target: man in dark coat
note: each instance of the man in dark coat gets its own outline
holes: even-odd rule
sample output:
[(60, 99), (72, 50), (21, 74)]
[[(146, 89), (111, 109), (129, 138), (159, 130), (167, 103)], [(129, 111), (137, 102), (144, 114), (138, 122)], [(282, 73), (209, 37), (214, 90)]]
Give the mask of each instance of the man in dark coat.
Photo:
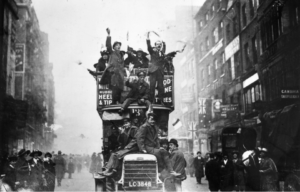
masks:
[(232, 191), (233, 189), (233, 163), (232, 161), (228, 159), (228, 155), (225, 152), (223, 155), (223, 159), (221, 160), (219, 164), (220, 174), (220, 190), (223, 191)]
[[(121, 144), (119, 149), (116, 153), (112, 153), (107, 164), (105, 166), (105, 171), (99, 174), (106, 176), (111, 176), (116, 170), (119, 164), (119, 162), (125, 155), (130, 153), (133, 152), (138, 151), (138, 149), (136, 139), (136, 133), (138, 128), (134, 126), (131, 126), (130, 122), (128, 119), (124, 119), (124, 127), (120, 136), (124, 137), (122, 139), (123, 144)], [(121, 147), (124, 146), (126, 147)]]
[(205, 169), (205, 174), (208, 181), (209, 187), (210, 192), (217, 191), (219, 190), (219, 184), (220, 180), (219, 171), (219, 164), (215, 156), (216, 155), (212, 153), (208, 155), (211, 156), (206, 164)]
[(16, 185), (20, 184), (19, 183), (17, 180), (16, 173), (15, 165), (17, 161), (18, 158), (15, 156), (10, 156), (12, 157), (8, 157), (8, 164), (4, 165), (4, 172), (5, 176), (3, 180), (3, 183), (6, 183), (14, 192), (16, 189)]
[(188, 166), (189, 172), (191, 177), (193, 177), (195, 173), (194, 160), (194, 155), (195, 154), (191, 153), (188, 158)]
[(231, 154), (233, 154), (233, 161), (232, 159), (233, 164), (233, 168), (234, 190), (237, 191), (245, 191), (245, 182), (244, 167), (245, 167), (242, 160), (238, 157), (239, 153), (238, 151), (235, 151)]
[(28, 161), (26, 159), (30, 152), (29, 150), (21, 149), (18, 153), (18, 159), (15, 165), (16, 171), (17, 179), (20, 183), (20, 187), (27, 187), (27, 183), (29, 182), (30, 168)]
[(28, 161), (29, 162), (31, 171), (30, 172), (30, 180), (29, 184), (31, 189), (35, 191), (42, 191), (45, 183), (44, 174), (44, 166), (42, 160), (41, 161), (39, 157), (42, 155), (42, 152), (38, 150), (33, 150), (31, 154), (29, 155), (33, 158)]
[(203, 156), (202, 158), (201, 153), (199, 150), (197, 153), (197, 157), (194, 158), (194, 163), (195, 173), (196, 179), (198, 184), (201, 184), (201, 180), (203, 176), (204, 178), (204, 166), (205, 162)]
[(164, 59), (165, 52), (166, 48), (166, 46), (164, 42), (157, 41), (155, 44), (155, 49), (152, 48), (149, 36), (150, 33), (148, 31), (147, 40), (147, 44), (148, 50), (151, 56), (151, 62), (150, 62), (148, 71), (150, 80), (150, 101), (154, 102), (155, 98), (155, 90), (156, 84), (157, 82), (158, 95), (159, 103), (163, 105), (163, 99), (164, 87), (163, 83), (164, 77), (164, 71), (163, 67), (165, 62)]
[(55, 164), (52, 160), (52, 154), (48, 152), (44, 156), (44, 163), (45, 173), (45, 177), (47, 182), (47, 186), (43, 189), (46, 191), (54, 191), (55, 187), (55, 179), (56, 175)]
[(137, 143), (140, 151), (144, 153), (147, 153), (155, 155), (157, 159), (158, 163), (158, 170), (159, 172), (163, 170), (164, 168), (170, 173), (173, 175), (177, 175), (177, 173), (173, 171), (171, 160), (170, 160), (168, 151), (161, 147), (160, 146), (158, 135), (159, 129), (157, 125), (156, 127), (155, 120), (155, 116), (157, 116), (153, 113), (149, 113), (147, 117), (147, 119), (146, 123), (141, 126), (138, 130), (137, 135), (136, 133)]
[(148, 83), (144, 81), (145, 77), (145, 73), (141, 71), (137, 74), (138, 78), (138, 81), (134, 80), (133, 82), (129, 82), (129, 80), (126, 81), (125, 85), (131, 89), (126, 99), (123, 103), (121, 108), (119, 111), (119, 113), (125, 112), (123, 111), (126, 110), (130, 104), (137, 101), (138, 104), (141, 105), (146, 105), (150, 112), (152, 111), (152, 105), (150, 101), (149, 100), (150, 95), (149, 94), (149, 87)]
[(129, 51), (128, 57), (125, 60), (125, 66), (128, 67), (129, 67), (129, 64), (132, 63), (134, 65), (133, 68), (148, 68), (149, 62), (148, 58), (146, 57), (148, 54), (144, 52), (143, 51), (142, 49), (138, 49), (136, 52), (136, 56), (132, 53), (136, 51)]
[(119, 136), (119, 132), (118, 128), (114, 125), (111, 127), (111, 131), (112, 131), (110, 135), (108, 137), (108, 147), (110, 152), (116, 151), (119, 147), (119, 142), (118, 140)]
[(54, 160), (55, 165), (56, 163), (55, 169), (56, 167), (56, 174), (58, 186), (61, 186), (61, 182), (66, 169), (66, 162), (64, 158), (62, 156), (62, 152), (60, 151), (58, 151), (58, 155), (57, 156)]

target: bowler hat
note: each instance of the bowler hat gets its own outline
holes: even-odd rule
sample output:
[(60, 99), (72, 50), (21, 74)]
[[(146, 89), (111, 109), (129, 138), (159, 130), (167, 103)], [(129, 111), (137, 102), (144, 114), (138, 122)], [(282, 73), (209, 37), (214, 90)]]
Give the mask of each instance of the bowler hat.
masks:
[(58, 151), (58, 154), (61, 155), (63, 153), (60, 151)]
[(52, 158), (52, 154), (48, 152), (44, 155), (44, 157), (48, 157)]
[(141, 49), (139, 49), (135, 52), (139, 53), (137, 52), (141, 52), (143, 56), (147, 56), (149, 54), (145, 52)]
[(202, 153), (199, 151), (198, 150), (197, 155)]
[(156, 118), (156, 114), (155, 114), (152, 112), (151, 112), (147, 114), (148, 118), (151, 116), (154, 118)]
[(18, 153), (18, 155), (19, 157), (25, 155), (26, 153), (26, 155), (30, 154), (30, 150), (21, 149)]
[(118, 43), (121, 47), (122, 43), (117, 41), (115, 43), (114, 41), (113, 48), (114, 48)]
[(170, 139), (169, 143), (171, 143), (175, 145), (177, 148), (178, 146), (178, 141), (177, 140), (172, 138), (173, 139)]
[(33, 154), (37, 154), (39, 156), (43, 155), (42, 154), (42, 152), (38, 150), (33, 150), (30, 155), (32, 157), (35, 155)]
[(9, 162), (16, 161), (18, 160), (18, 157), (16, 156), (10, 156), (7, 158)]

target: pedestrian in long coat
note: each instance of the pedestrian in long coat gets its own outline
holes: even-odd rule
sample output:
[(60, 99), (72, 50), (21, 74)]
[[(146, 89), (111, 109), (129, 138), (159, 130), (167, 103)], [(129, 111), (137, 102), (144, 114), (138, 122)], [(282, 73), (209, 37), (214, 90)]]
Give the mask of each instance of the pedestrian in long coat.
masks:
[(94, 174), (96, 172), (97, 168), (97, 157), (95, 152), (94, 152), (91, 157), (91, 163), (89, 172), (92, 174)]
[(244, 176), (245, 171), (245, 167), (242, 160), (239, 158), (238, 157), (239, 153), (236, 151), (234, 151), (233, 154), (233, 158), (232, 163), (233, 161), (233, 166), (234, 188), (235, 191), (245, 191), (245, 174)]
[(215, 154), (211, 153), (210, 155), (209, 153), (209, 158), (205, 166), (205, 174), (208, 181), (209, 187), (210, 192), (217, 191), (219, 190), (220, 177), (219, 172), (219, 164), (216, 158)]
[(196, 178), (198, 184), (201, 184), (201, 180), (203, 176), (204, 178), (204, 167), (205, 161), (203, 157), (202, 158), (201, 153), (199, 150), (197, 153), (197, 157), (194, 158), (194, 162), (193, 162), (195, 170), (195, 174)]
[(71, 179), (72, 179), (72, 175), (75, 171), (75, 165), (73, 161), (73, 157), (70, 157), (68, 164), (68, 174), (69, 174), (68, 178)]
[(126, 73), (125, 74), (124, 63), (124, 52), (120, 51), (121, 46), (121, 42), (115, 42), (112, 47), (111, 40), (110, 31), (111, 30), (107, 29), (108, 36), (107, 37), (106, 43), (107, 51), (108, 51), (110, 55), (107, 68), (106, 68), (100, 81), (100, 84), (107, 84), (108, 80), (109, 77), (110, 79), (110, 84), (112, 91), (112, 104), (116, 104), (121, 102), (121, 94), (123, 90), (124, 86), (124, 77)]
[(150, 101), (150, 93), (149, 84), (144, 80), (146, 74), (142, 71), (137, 74), (138, 78), (138, 80), (133, 80), (135, 81), (131, 82), (128, 80), (126, 81), (125, 85), (131, 89), (127, 96), (125, 101), (123, 103), (119, 112), (120, 113), (124, 112), (124, 110), (126, 110), (131, 103), (136, 102), (139, 104), (137, 105), (146, 105), (150, 112), (151, 110), (152, 112), (152, 105)]
[(5, 177), (3, 179), (3, 183), (7, 184), (12, 190), (13, 191), (17, 190), (16, 189), (16, 185), (20, 183), (17, 181), (15, 165), (17, 161), (18, 158), (15, 156), (10, 156), (12, 157), (8, 157), (8, 164), (4, 165), (4, 168), (3, 172), (5, 175)]
[(61, 186), (61, 182), (65, 173), (66, 169), (66, 162), (64, 158), (62, 156), (62, 152), (60, 151), (58, 151), (58, 155), (57, 156), (54, 160), (56, 171), (55, 169), (56, 173), (56, 174), (58, 186)]
[(160, 41), (155, 42), (155, 48), (152, 47), (151, 44), (149, 37), (149, 33), (148, 31), (147, 43), (147, 47), (149, 52), (151, 56), (151, 61), (148, 69), (150, 85), (150, 100), (153, 104), (155, 97), (155, 89), (157, 84), (158, 93), (158, 97), (160, 104), (163, 104), (163, 97), (164, 87), (163, 83), (164, 77), (164, 69), (163, 69), (165, 62), (164, 57), (166, 49), (166, 46), (164, 42), (160, 42)]
[(220, 162), (219, 164), (220, 174), (220, 190), (223, 191), (232, 191), (233, 189), (233, 165), (232, 161), (228, 159), (228, 155), (227, 154), (223, 154), (223, 158)]
[(42, 154), (42, 152), (38, 150), (33, 150), (31, 154), (29, 155), (33, 158), (28, 161), (30, 166), (31, 171), (30, 172), (30, 179), (29, 186), (32, 190), (37, 191), (43, 191), (43, 187), (47, 184), (44, 182), (46, 182), (44, 174), (45, 168), (44, 170), (44, 165), (41, 159), (39, 158)]
[(260, 162), (260, 171), (259, 169), (261, 181), (260, 183), (261, 185), (261, 191), (278, 191), (278, 173), (277, 168), (274, 162), (271, 158), (267, 156), (268, 152), (266, 148), (262, 148), (259, 154), (261, 159)]
[(46, 153), (44, 156), (44, 162), (45, 174), (45, 178), (47, 182), (47, 186), (43, 189), (46, 191), (54, 191), (55, 187), (55, 179), (56, 175), (55, 164), (52, 160), (52, 154), (50, 153)]
[(194, 155), (195, 154), (191, 153), (188, 159), (188, 166), (189, 172), (191, 177), (193, 177), (195, 173), (194, 160)]
[(20, 183), (19, 187), (27, 187), (28, 182), (29, 184), (30, 166), (27, 160), (26, 159), (30, 152), (29, 150), (21, 149), (18, 153), (18, 159), (15, 165), (16, 171), (16, 173), (17, 179)]

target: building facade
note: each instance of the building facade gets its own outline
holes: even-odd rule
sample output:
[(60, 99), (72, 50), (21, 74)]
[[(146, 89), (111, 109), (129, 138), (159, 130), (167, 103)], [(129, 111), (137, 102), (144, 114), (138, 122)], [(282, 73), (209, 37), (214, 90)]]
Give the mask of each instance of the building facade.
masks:
[(6, 17), (10, 31), (7, 42), (8, 48), (5, 54), (6, 58), (4, 64), (6, 67), (6, 86), (3, 115), (2, 130), (3, 141), (2, 150), (10, 153), (14, 153), (22, 148), (31, 149), (37, 149), (45, 151), (50, 150), (53, 143), (54, 133), (50, 127), (54, 122), (54, 82), (52, 72), (52, 65), (49, 61), (49, 44), (47, 34), (40, 30), (38, 19), (30, 0), (17, 0), (15, 2), (17, 13), (15, 20), (12, 16)]

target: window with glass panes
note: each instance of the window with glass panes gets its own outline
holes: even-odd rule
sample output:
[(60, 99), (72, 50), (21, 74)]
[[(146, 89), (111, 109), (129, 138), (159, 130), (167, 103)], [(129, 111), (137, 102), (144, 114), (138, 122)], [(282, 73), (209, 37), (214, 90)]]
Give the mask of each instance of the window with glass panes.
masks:
[(262, 88), (259, 82), (256, 82), (245, 88), (244, 89), (244, 97), (245, 107), (246, 113), (250, 113), (253, 112), (253, 103), (255, 103), (255, 102), (263, 99), (262, 94)]

